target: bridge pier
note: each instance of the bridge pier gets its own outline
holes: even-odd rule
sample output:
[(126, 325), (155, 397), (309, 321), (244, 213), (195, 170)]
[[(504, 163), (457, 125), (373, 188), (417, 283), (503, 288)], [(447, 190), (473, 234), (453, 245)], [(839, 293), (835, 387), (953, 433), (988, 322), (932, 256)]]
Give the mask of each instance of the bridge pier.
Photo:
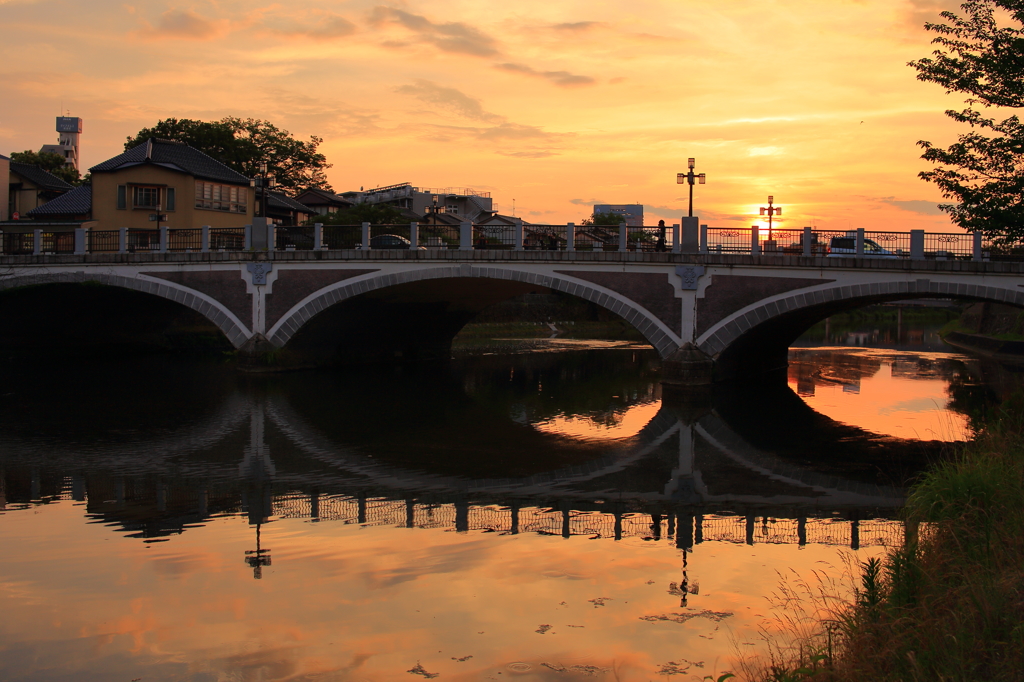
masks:
[(710, 399), (714, 375), (714, 360), (692, 343), (687, 342), (662, 362), (662, 381), (663, 395), (672, 402), (693, 403), (705, 403)]

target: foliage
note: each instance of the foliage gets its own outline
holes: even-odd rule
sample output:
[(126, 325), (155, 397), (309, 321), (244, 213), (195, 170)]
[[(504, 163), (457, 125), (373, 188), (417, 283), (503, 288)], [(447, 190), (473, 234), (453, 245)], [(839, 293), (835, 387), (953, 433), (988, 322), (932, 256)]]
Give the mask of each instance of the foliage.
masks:
[[(998, 414), (989, 420), (982, 435), (950, 459), (933, 467), (913, 486), (904, 511), (908, 533), (903, 547), (890, 549), (883, 559), (870, 559), (861, 565), (861, 585), (854, 602), (839, 616), (840, 642), (824, 668), (815, 673), (816, 679), (833, 681), (974, 680), (1019, 680), (1024, 666), (1024, 393), (1019, 391), (1004, 402)], [(803, 656), (784, 668), (763, 670), (761, 680), (804, 679), (779, 677), (779, 673), (794, 674), (814, 668), (812, 657)]]
[(315, 216), (306, 222), (309, 224), (319, 223), (327, 225), (356, 225), (366, 222), (379, 225), (386, 224), (401, 224), (410, 222), (400, 209), (388, 204), (376, 204), (360, 203), (346, 209), (333, 213)]
[(625, 222), (624, 218), (618, 214), (612, 213), (594, 213), (589, 217), (582, 220), (580, 225), (587, 226), (617, 226)]
[[(956, 202), (940, 204), (939, 208), (948, 213), (956, 224), (970, 231), (978, 231), (1003, 243), (1012, 243), (1024, 238), (1024, 126), (1016, 115), (1000, 120), (984, 116), (977, 110), (969, 108), (962, 111), (947, 110), (945, 115), (972, 128), (946, 149), (923, 140), (917, 143), (926, 151), (921, 157), (936, 164), (938, 168), (920, 173), (920, 177), (937, 185), (943, 196)], [(969, 0), (961, 5), (964, 17), (945, 10), (940, 16), (949, 23), (926, 23), (926, 30), (939, 34), (932, 42), (940, 46), (931, 57), (908, 63), (918, 71), (917, 79), (940, 84), (948, 93), (959, 92), (968, 95), (966, 103), (986, 107), (1024, 108), (1024, 0)]]
[(39, 153), (27, 150), (23, 152), (14, 152), (9, 156), (12, 162), (20, 163), (39, 167), (72, 185), (82, 184), (79, 171), (72, 166), (67, 164), (65, 158), (59, 154), (50, 152)]
[(312, 135), (308, 141), (297, 140), (288, 131), (280, 129), (266, 120), (227, 117), (218, 121), (206, 121), (170, 118), (159, 121), (155, 126), (141, 129), (135, 136), (126, 138), (125, 149), (131, 149), (152, 137), (185, 142), (247, 177), (262, 176), (261, 163), (266, 162), (269, 174), (275, 176), (278, 189), (291, 195), (308, 188), (314, 188), (333, 191), (326, 178), (325, 170), (331, 167), (323, 154), (317, 150), (323, 139)]

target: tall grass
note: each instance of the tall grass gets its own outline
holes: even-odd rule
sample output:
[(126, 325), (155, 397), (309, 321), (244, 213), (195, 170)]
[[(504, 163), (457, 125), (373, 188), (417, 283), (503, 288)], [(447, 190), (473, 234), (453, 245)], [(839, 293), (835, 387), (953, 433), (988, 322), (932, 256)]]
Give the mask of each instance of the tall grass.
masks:
[(799, 646), (784, 660), (770, 660), (746, 676), (755, 680), (890, 681), (1018, 681), (1024, 679), (1024, 401), (1019, 393), (1007, 402), (979, 436), (950, 459), (933, 467), (913, 486), (906, 504), (907, 540), (902, 547), (890, 549), (883, 559), (870, 559), (859, 566), (859, 583), (852, 601), (819, 619), (813, 633), (798, 635)]

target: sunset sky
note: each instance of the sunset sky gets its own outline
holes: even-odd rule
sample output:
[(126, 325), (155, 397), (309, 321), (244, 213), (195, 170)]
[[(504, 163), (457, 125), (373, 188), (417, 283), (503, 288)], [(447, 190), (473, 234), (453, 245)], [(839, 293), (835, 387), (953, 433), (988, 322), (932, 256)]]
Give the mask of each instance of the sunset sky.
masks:
[(81, 154), (87, 167), (119, 153), (126, 137), (166, 116), (211, 120), (229, 116), (265, 118), (301, 137), (321, 135), (335, 191), (405, 182), (427, 187), (465, 186), (492, 192), (497, 208), (534, 222), (580, 221), (595, 203), (644, 203), (647, 223), (677, 222), (686, 210), (685, 188), (674, 179), (692, 156), (709, 183), (696, 188), (695, 211), (708, 225), (749, 226), (770, 193), (784, 208), (784, 224), (793, 227), (948, 230), (950, 221), (934, 207), (941, 196), (916, 174), (930, 165), (920, 159), (919, 139), (948, 145), (960, 129), (941, 112), (962, 105), (961, 97), (917, 80), (907, 61), (928, 55), (932, 47), (922, 25), (958, 3), (948, 0), (733, 0), (727, 2), (590, 0), (492, 2), (448, 0), (301, 0), (285, 3), (231, 0), (0, 0), (0, 21), (5, 39), (0, 51), (0, 153), (33, 149), (55, 141), (54, 118), (62, 108), (85, 120)]

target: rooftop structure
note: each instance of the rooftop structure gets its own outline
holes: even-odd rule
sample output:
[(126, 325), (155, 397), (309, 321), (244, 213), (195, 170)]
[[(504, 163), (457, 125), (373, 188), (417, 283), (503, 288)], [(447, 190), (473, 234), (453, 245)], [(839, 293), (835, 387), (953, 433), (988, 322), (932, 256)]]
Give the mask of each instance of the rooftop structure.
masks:
[(463, 187), (431, 188), (415, 187), (408, 182), (365, 190), (345, 192), (341, 195), (353, 203), (388, 204), (422, 215), (435, 210), (457, 216), (466, 221), (474, 221), (483, 216), (493, 213), (493, 203), (490, 193)]

